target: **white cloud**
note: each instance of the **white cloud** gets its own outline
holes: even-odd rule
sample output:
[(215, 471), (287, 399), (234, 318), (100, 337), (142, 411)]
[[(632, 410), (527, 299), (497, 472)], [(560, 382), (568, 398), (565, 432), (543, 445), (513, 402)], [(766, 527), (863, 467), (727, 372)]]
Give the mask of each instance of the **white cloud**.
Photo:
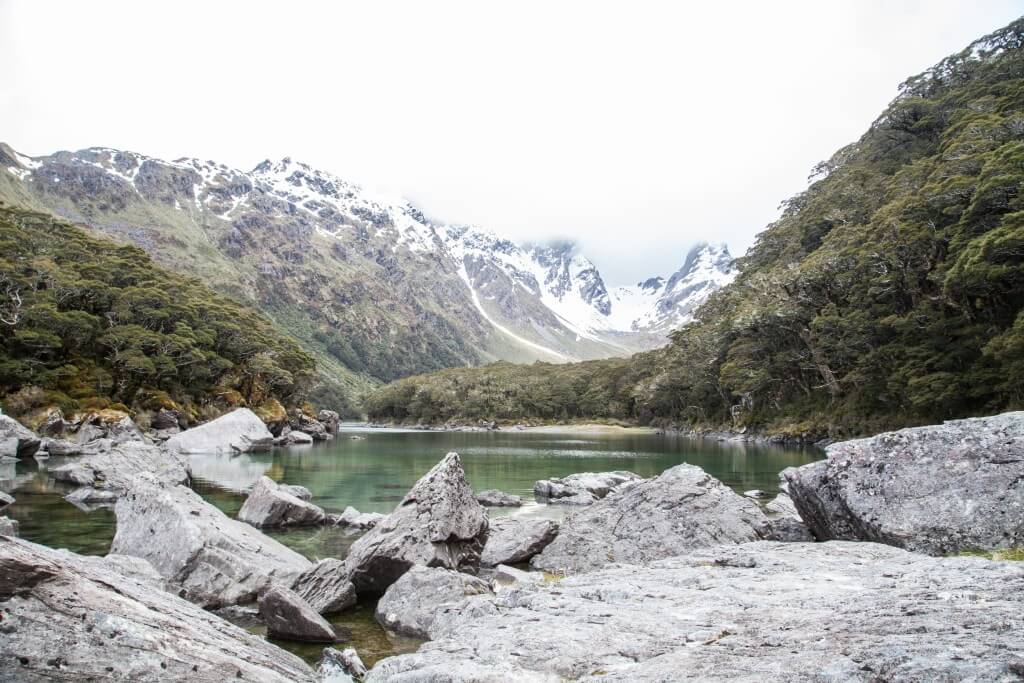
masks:
[(860, 134), (895, 94), (898, 83), (1017, 16), (1019, 2), (918, 1), (742, 3), (460, 2), (167, 2), (0, 2), (0, 137), (30, 155), (103, 144), (163, 157), (198, 156), (249, 169), (264, 157), (293, 156), (337, 174), (405, 194), (445, 219), (483, 224), (517, 239), (571, 238), (580, 241), (613, 284), (674, 270), (688, 246), (698, 240), (723, 240), (740, 253), (776, 214), (779, 201), (802, 189), (811, 166)]

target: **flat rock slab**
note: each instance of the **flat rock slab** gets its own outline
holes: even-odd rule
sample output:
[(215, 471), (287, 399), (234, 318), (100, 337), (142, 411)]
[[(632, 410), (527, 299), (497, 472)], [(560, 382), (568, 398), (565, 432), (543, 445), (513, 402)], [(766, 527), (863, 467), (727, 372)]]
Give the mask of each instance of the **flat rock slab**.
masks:
[(354, 586), (348, 579), (345, 563), (332, 557), (321, 561), (297, 576), (291, 588), (319, 614), (334, 614), (356, 605), (357, 597)]
[[(268, 477), (262, 476), (257, 481), (238, 513), (239, 520), (258, 527), (310, 526), (323, 523), (326, 516), (324, 510), (305, 499), (296, 496), (290, 487), (279, 485)], [(298, 487), (298, 493), (309, 492), (303, 487)]]
[(578, 473), (559, 478), (537, 481), (534, 485), (534, 496), (544, 502), (551, 504), (580, 505), (589, 505), (605, 497), (614, 489), (629, 482), (641, 480), (640, 476), (628, 471), (615, 471), (600, 473)]
[(436, 615), (448, 605), (458, 603), (468, 596), (477, 595), (489, 595), (491, 591), (489, 583), (479, 578), (447, 569), (418, 566), (412, 568), (390, 587), (378, 602), (375, 613), (377, 621), (387, 629), (408, 636), (427, 638)]
[(346, 559), (350, 579), (360, 594), (380, 595), (414, 565), (474, 571), (479, 567), (480, 556), (487, 539), (489, 526), (486, 510), (478, 503), (468, 483), (458, 454), (453, 452), (448, 454), (415, 484), (395, 510), (353, 544)]
[(187, 483), (190, 477), (190, 471), (184, 458), (180, 455), (140, 441), (129, 441), (117, 443), (107, 439), (102, 439), (85, 446), (81, 457), (72, 462), (51, 469), (50, 473), (59, 481), (121, 493), (131, 488), (139, 474), (147, 473), (164, 483), (171, 484)]
[(953, 421), (944, 424), (885, 433), (873, 437), (834, 444), (826, 450), (828, 459), (785, 471), (789, 493), (800, 515), (817, 538), (876, 541), (938, 556), (969, 550), (989, 550), (1024, 546), (1024, 411), (988, 417)]
[(564, 573), (587, 571), (615, 562), (639, 563), (688, 553), (696, 548), (753, 541), (769, 537), (768, 520), (757, 503), (741, 496), (696, 466), (684, 464), (669, 469), (657, 477), (629, 484), (590, 506), (567, 516), (554, 540), (530, 562), (535, 568)]
[(332, 627), (323, 617), (295, 592), (283, 586), (275, 585), (260, 594), (258, 604), (259, 614), (267, 626), (267, 632), (270, 637), (297, 641), (331, 643), (336, 641), (337, 637)]
[(501, 564), (515, 564), (528, 561), (551, 543), (558, 533), (559, 524), (552, 520), (508, 517), (491, 520), (489, 536), (481, 558), (481, 566), (491, 567)]
[(129, 493), (119, 499), (116, 505), (117, 529), (110, 552), (141, 557), (149, 561), (158, 572), (181, 590), (184, 597), (204, 607), (212, 608), (253, 600), (262, 589), (274, 582), (289, 586), (299, 574), (310, 567), (311, 563), (300, 555), (248, 525), (229, 518), (190, 489), (180, 486), (168, 486), (140, 476)]
[(483, 490), (477, 494), (477, 500), (482, 505), (490, 507), (518, 507), (522, 505), (522, 500), (520, 496), (511, 494), (495, 489)]
[(1011, 680), (1024, 664), (1024, 564), (972, 558), (933, 558), (874, 543), (783, 543), (761, 542), (700, 550), (643, 566), (623, 565), (576, 576), (543, 586), (520, 585), (492, 596), (472, 597), (437, 614), (429, 632), (433, 639), (416, 653), (381, 660), (370, 672), (366, 681), (610, 680), (615, 681), (748, 681)]
[(184, 454), (218, 453), (227, 454), (267, 450), (273, 445), (273, 436), (259, 417), (248, 408), (239, 408), (214, 420), (171, 436), (166, 443), (167, 448)]
[(62, 680), (186, 681), (190, 682), (257, 681), (278, 682), (319, 680), (301, 659), (156, 586), (140, 567), (126, 573), (126, 562), (84, 557), (17, 540), (0, 539), (0, 612), (3, 616), (3, 634), (0, 638), (0, 679), (32, 682)]

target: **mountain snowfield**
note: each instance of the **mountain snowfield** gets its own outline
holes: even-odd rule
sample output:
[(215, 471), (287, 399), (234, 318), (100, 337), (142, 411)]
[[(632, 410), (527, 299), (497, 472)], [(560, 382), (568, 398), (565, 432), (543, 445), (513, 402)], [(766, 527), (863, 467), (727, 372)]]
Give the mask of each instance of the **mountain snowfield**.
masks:
[[(607, 288), (597, 267), (571, 244), (530, 245), (514, 243), (483, 228), (435, 221), (404, 199), (378, 195), (333, 175), (287, 158), (261, 162), (250, 173), (200, 159), (161, 160), (130, 152), (98, 147), (32, 159), (0, 144), (0, 163), (11, 183), (0, 188), (3, 199), (49, 210), (137, 243), (155, 256), (180, 267), (213, 248), (227, 290), (236, 287), (255, 300), (272, 298), (261, 278), (294, 276), (296, 263), (306, 269), (297, 276), (306, 298), (323, 297), (312, 282), (331, 282), (333, 271), (315, 265), (322, 258), (338, 259), (348, 287), (374, 292), (368, 299), (389, 308), (388, 295), (403, 299), (393, 306), (409, 306), (408, 293), (399, 294), (392, 285), (399, 281), (436, 305), (428, 312), (416, 301), (415, 320), (457, 340), (451, 363), (481, 362), (494, 359), (568, 361), (628, 354), (664, 344), (670, 331), (693, 320), (696, 309), (716, 290), (734, 278), (733, 260), (724, 245), (700, 244), (687, 253), (679, 270), (667, 277), (656, 276), (630, 287)], [(319, 311), (311, 319), (345, 333), (358, 319)], [(406, 320), (396, 313), (364, 333), (386, 339), (389, 327)], [(130, 221), (162, 225), (160, 233), (130, 227)], [(328, 255), (310, 259), (310, 248), (318, 239)], [(204, 261), (195, 265), (201, 276), (214, 267)], [(238, 264), (252, 260), (251, 273)]]

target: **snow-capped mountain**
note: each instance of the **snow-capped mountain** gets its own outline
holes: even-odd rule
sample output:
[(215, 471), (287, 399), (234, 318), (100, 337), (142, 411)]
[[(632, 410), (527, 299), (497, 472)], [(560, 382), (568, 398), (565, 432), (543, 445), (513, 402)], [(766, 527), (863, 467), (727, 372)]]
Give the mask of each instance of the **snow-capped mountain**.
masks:
[(565, 361), (621, 355), (663, 344), (669, 331), (691, 320), (695, 310), (712, 292), (732, 278), (732, 260), (725, 248), (701, 245), (691, 251), (676, 274), (609, 291), (597, 267), (571, 244), (526, 245), (506, 240), (485, 229), (433, 220), (404, 199), (377, 195), (360, 186), (288, 158), (264, 161), (248, 172), (210, 161), (185, 158), (165, 161), (130, 152), (98, 147), (30, 159), (0, 144), (0, 198), (67, 217), (143, 247), (159, 261), (202, 278), (215, 287), (261, 304), (275, 319), (282, 320), (318, 357), (327, 357), (356, 372), (387, 380), (408, 373), (499, 359)]

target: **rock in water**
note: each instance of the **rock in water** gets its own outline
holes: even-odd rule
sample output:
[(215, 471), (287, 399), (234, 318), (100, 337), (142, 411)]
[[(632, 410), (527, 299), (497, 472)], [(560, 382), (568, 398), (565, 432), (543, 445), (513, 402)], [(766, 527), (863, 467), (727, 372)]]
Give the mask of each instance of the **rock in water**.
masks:
[(551, 543), (557, 535), (559, 527), (557, 522), (547, 519), (526, 519), (506, 517), (490, 521), (489, 536), (481, 558), (481, 565), (487, 567), (503, 564), (514, 564), (528, 561)]
[(784, 471), (790, 494), (801, 517), (817, 538), (876, 541), (934, 555), (1024, 546), (1024, 411), (990, 417), (951, 421), (941, 425), (907, 429), (835, 444), (826, 449), (828, 459)]
[(161, 575), (180, 588), (182, 596), (204, 607), (213, 608), (253, 600), (260, 590), (275, 582), (290, 585), (299, 574), (312, 566), (308, 560), (245, 523), (230, 519), (191, 490), (184, 487), (163, 485), (147, 477), (139, 477), (136, 484), (116, 505), (117, 529), (110, 551), (147, 559)]
[(308, 603), (319, 614), (331, 614), (342, 611), (356, 604), (357, 598), (354, 586), (348, 579), (347, 571), (343, 562), (332, 557), (321, 561), (298, 576), (292, 585), (292, 590)]
[(611, 567), (544, 585), (519, 584), (494, 596), (474, 596), (438, 612), (430, 629), (433, 640), (414, 653), (382, 660), (368, 673), (367, 682), (393, 681), (594, 680), (639, 683), (688, 680), (711, 681), (1011, 681), (1024, 658), (1019, 626), (1024, 609), (1024, 563), (996, 562), (979, 558), (933, 558), (874, 543), (780, 543), (762, 542), (702, 549), (642, 566)]
[(302, 660), (192, 604), (158, 588), (143, 576), (125, 572), (125, 563), (104, 558), (88, 558), (13, 539), (0, 539), (0, 612), (3, 616), (0, 641), (0, 679), (22, 681), (87, 680), (174, 681), (208, 683), (239, 680), (277, 682), (320, 680)]
[(339, 515), (329, 515), (329, 520), (333, 525), (363, 529), (370, 529), (377, 525), (386, 516), (380, 513), (361, 513), (353, 507), (349, 506)]
[(278, 484), (278, 486), (281, 490), (301, 500), (308, 501), (312, 499), (312, 492), (306, 487), (300, 485)]
[(55, 479), (82, 486), (89, 486), (122, 493), (129, 489), (140, 474), (146, 473), (167, 484), (185, 483), (189, 480), (190, 474), (187, 464), (182, 456), (142, 442), (131, 441), (115, 444), (108, 440), (98, 440), (85, 447), (83, 456), (74, 462), (50, 470)]
[(184, 454), (211, 453), (235, 453), (268, 450), (273, 444), (273, 437), (263, 422), (248, 408), (239, 408), (214, 420), (171, 436), (166, 443), (167, 448)]
[(356, 680), (362, 680), (368, 671), (354, 648), (347, 648), (341, 651), (331, 648), (325, 648), (319, 668), (323, 681), (327, 682), (340, 680), (340, 675), (345, 675)]
[(486, 511), (477, 501), (467, 481), (458, 454), (451, 452), (414, 485), (394, 511), (353, 544), (346, 559), (350, 579), (360, 594), (381, 594), (410, 568), (416, 564), (462, 570), (473, 570), (478, 567), (481, 553), (486, 542), (489, 528)]
[(5, 516), (0, 516), (0, 536), (8, 536), (15, 537), (18, 535), (19, 525), (18, 521)]
[(522, 500), (520, 496), (510, 494), (493, 489), (482, 491), (476, 496), (481, 505), (492, 507), (518, 507), (522, 505)]
[(490, 594), (490, 586), (486, 581), (463, 573), (446, 569), (415, 566), (405, 573), (400, 579), (390, 586), (378, 603), (375, 614), (378, 622), (387, 629), (406, 635), (423, 638), (430, 638), (430, 628), (437, 613), (446, 605), (460, 602), (468, 596)]
[(14, 497), (4, 491), (0, 491), (0, 510), (2, 510), (16, 501)]
[(530, 562), (536, 568), (561, 572), (588, 571), (612, 562), (639, 563), (686, 553), (695, 548), (760, 540), (768, 535), (768, 520), (756, 503), (737, 494), (697, 466), (682, 464), (667, 470), (657, 477), (631, 484), (567, 518), (553, 542)]
[(21, 458), (25, 458), (33, 456), (39, 448), (42, 440), (34, 433), (9, 416), (0, 414), (0, 444), (7, 444), (7, 450), (0, 449), (0, 456), (4, 455), (15, 456)]
[(588, 505), (607, 496), (612, 490), (628, 482), (640, 480), (641, 476), (625, 471), (600, 473), (579, 473), (560, 478), (536, 481), (534, 485), (534, 494), (539, 499), (550, 504)]
[(284, 487), (265, 476), (261, 476), (238, 512), (239, 520), (258, 527), (308, 526), (320, 524), (326, 519), (323, 509), (307, 501), (293, 495)]
[(337, 640), (334, 630), (329, 623), (298, 595), (286, 587), (275, 585), (260, 594), (258, 603), (260, 616), (267, 625), (267, 632), (270, 637), (292, 640), (329, 643)]

